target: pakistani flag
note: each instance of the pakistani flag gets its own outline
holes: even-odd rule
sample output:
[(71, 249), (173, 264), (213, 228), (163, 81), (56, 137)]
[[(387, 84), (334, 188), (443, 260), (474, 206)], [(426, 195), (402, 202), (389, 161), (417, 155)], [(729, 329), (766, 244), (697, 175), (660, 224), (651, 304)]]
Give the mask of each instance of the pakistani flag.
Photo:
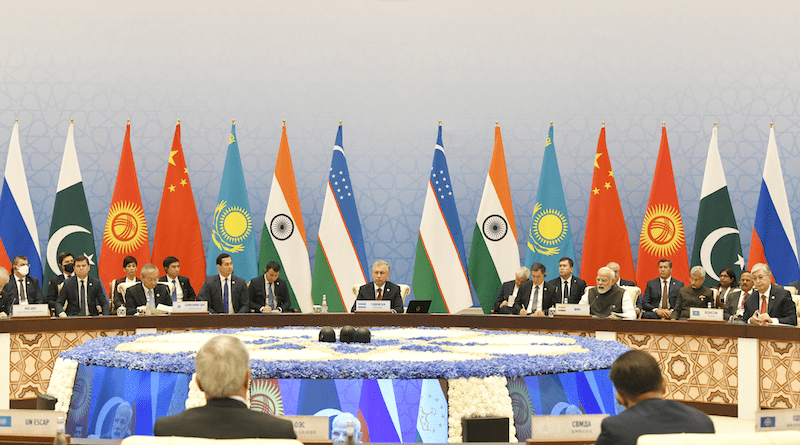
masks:
[(739, 233), (731, 202), (718, 147), (717, 128), (715, 123), (708, 152), (703, 181), (691, 265), (701, 265), (707, 271), (705, 285), (710, 287), (719, 284), (719, 272), (724, 268), (732, 268), (738, 278), (745, 267), (745, 261), (743, 257)]
[(490, 313), (503, 282), (513, 280), (520, 266), (519, 251), (516, 234), (515, 222), (500, 127), (496, 125), (494, 149), (472, 237), (472, 246), (469, 258), (468, 269), (470, 278), (476, 292), (484, 313)]
[(81, 175), (74, 139), (74, 127), (71, 120), (67, 137), (64, 154), (61, 166), (47, 248), (44, 282), (48, 282), (57, 275), (61, 274), (57, 257), (60, 252), (69, 251), (75, 256), (84, 255), (89, 259), (90, 269), (90, 276), (99, 277), (96, 265), (96, 253), (92, 225)]

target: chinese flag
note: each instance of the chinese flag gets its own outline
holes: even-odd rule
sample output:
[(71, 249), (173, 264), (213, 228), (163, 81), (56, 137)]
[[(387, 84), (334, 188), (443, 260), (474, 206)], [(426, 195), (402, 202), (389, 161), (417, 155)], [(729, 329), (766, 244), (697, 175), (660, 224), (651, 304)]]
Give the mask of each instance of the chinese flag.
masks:
[(122, 263), (124, 258), (129, 255), (135, 257), (139, 268), (150, 261), (148, 231), (145, 219), (130, 140), (130, 121), (128, 121), (116, 182), (104, 232), (102, 245), (98, 263), (98, 273), (103, 283), (108, 287), (113, 279), (125, 276)]
[(204, 282), (206, 265), (200, 226), (181, 143), (180, 122), (178, 121), (168, 161), (166, 176), (156, 227), (153, 249), (153, 260), (163, 273), (163, 259), (168, 256), (174, 256), (180, 261), (181, 269), (180, 275), (188, 277), (197, 292)]
[(594, 170), (589, 202), (581, 268), (582, 274), (588, 283), (593, 283), (598, 270), (610, 262), (620, 263), (622, 279), (633, 279), (634, 269), (628, 234), (606, 145), (605, 128), (603, 127), (600, 133), (594, 164)]
[(650, 279), (658, 277), (658, 260), (667, 259), (673, 262), (672, 277), (682, 281), (688, 285), (689, 281), (689, 265), (684, 232), (678, 200), (668, 143), (666, 129), (662, 125), (662, 137), (648, 205), (644, 219), (640, 238), (636, 277), (638, 283), (644, 284)]

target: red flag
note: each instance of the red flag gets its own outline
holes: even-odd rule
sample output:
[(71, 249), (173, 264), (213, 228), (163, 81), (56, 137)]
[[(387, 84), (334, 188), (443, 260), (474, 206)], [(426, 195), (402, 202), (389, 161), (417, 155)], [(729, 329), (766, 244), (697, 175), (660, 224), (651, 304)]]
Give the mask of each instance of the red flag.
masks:
[(193, 287), (198, 291), (205, 280), (205, 270), (206, 266), (201, 231), (181, 143), (180, 122), (178, 121), (168, 162), (164, 187), (156, 227), (152, 259), (161, 270), (164, 257), (173, 256), (179, 259), (181, 267), (181, 275), (189, 277)]
[(107, 285), (114, 279), (124, 276), (122, 261), (126, 256), (130, 255), (136, 258), (139, 268), (150, 261), (150, 255), (148, 234), (130, 141), (130, 123), (128, 122), (114, 190), (105, 228), (98, 264), (98, 273), (103, 283)]
[(636, 277), (638, 283), (645, 283), (650, 279), (658, 277), (658, 260), (667, 259), (673, 262), (672, 276), (688, 285), (689, 273), (689, 265), (684, 232), (665, 127), (662, 126), (662, 137), (648, 205), (644, 219), (640, 238)]
[(594, 164), (594, 170), (588, 210), (581, 268), (582, 273), (588, 282), (594, 282), (598, 269), (611, 262), (619, 262), (621, 269), (621, 278), (628, 279), (633, 278), (634, 268), (628, 235), (606, 144), (605, 130), (604, 126), (600, 133)]

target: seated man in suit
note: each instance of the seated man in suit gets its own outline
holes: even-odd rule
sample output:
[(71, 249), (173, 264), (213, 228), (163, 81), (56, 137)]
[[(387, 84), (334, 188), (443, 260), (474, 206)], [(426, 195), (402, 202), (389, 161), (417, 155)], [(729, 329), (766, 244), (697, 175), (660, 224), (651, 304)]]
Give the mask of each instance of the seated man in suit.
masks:
[(10, 276), (8, 271), (4, 267), (0, 267), (0, 307), (4, 307), (8, 299), (8, 295), (6, 294), (5, 287), (10, 281)]
[[(128, 255), (123, 260), (123, 269), (125, 273), (125, 277), (117, 278), (111, 282), (111, 288), (109, 293), (112, 297), (111, 300), (113, 304), (112, 306), (112, 310), (122, 306), (128, 307), (117, 287), (118, 285), (124, 283), (130, 286), (140, 281), (136, 274), (138, 270), (138, 262), (135, 257)], [(129, 316), (134, 313), (128, 312)]]
[(251, 375), (249, 353), (244, 343), (236, 337), (225, 335), (219, 335), (208, 340), (199, 350), (195, 359), (196, 382), (205, 395), (207, 405), (188, 409), (178, 414), (157, 419), (154, 426), (154, 436), (176, 436), (220, 439), (259, 438), (296, 439), (292, 421), (280, 419), (269, 414), (248, 409), (244, 398), (248, 396)]
[(555, 304), (557, 298), (554, 292), (553, 286), (545, 282), (546, 272), (546, 267), (540, 263), (534, 263), (531, 267), (531, 285), (525, 284), (512, 309), (513, 313), (520, 315), (546, 316), (549, 308)]
[[(109, 304), (103, 285), (98, 278), (89, 276), (90, 267), (88, 258), (82, 254), (75, 258), (74, 267), (75, 275), (64, 282), (56, 302), (56, 313), (59, 317), (76, 316), (98, 316), (101, 312), (104, 316), (109, 314)], [(64, 302), (69, 303), (65, 311)]]
[(158, 270), (156, 266), (152, 264), (147, 264), (141, 268), (141, 281), (128, 288), (125, 295), (125, 300), (126, 314), (131, 315), (142, 314), (146, 313), (148, 303), (151, 308), (156, 308), (160, 303), (171, 307), (172, 301), (169, 288), (166, 284), (158, 283)]
[[(392, 312), (402, 314), (404, 310), (403, 300), (400, 294), (400, 287), (393, 283), (387, 281), (390, 275), (390, 266), (385, 260), (377, 260), (373, 264), (372, 271), (373, 282), (368, 283), (360, 287), (357, 295), (356, 300), (391, 300)], [(356, 312), (356, 302), (354, 301), (350, 312)]]
[(249, 313), (250, 309), (247, 292), (247, 286), (245, 280), (237, 276), (233, 275), (233, 267), (232, 260), (229, 254), (223, 253), (216, 258), (216, 263), (219, 274), (207, 277), (197, 297), (197, 301), (208, 301), (209, 312), (214, 313)]
[(13, 305), (18, 304), (44, 304), (45, 300), (40, 288), (38, 279), (33, 277), (28, 276), (30, 266), (26, 256), (18, 255), (12, 258), (12, 272), (11, 281), (4, 286), (5, 292), (8, 298), (4, 299), (5, 303), (0, 309), (0, 316), (11, 315)]
[(754, 281), (755, 290), (753, 297), (744, 302), (744, 311), (743, 318), (751, 323), (764, 325), (769, 324), (781, 324), (797, 326), (797, 317), (795, 304), (791, 297), (790, 293), (780, 286), (771, 284), (771, 270), (766, 264), (758, 263), (753, 266), (751, 270)]
[(736, 290), (731, 291), (725, 301), (725, 309), (724, 314), (725, 320), (730, 320), (730, 319), (742, 321), (744, 312), (744, 302), (750, 299), (753, 292), (754, 281), (752, 274), (748, 271), (742, 271), (739, 278), (739, 282), (740, 288)]
[(64, 281), (74, 275), (74, 257), (72, 253), (68, 251), (58, 254), (58, 263), (62, 273), (52, 278), (49, 282), (46, 300), (49, 305), (51, 310), (55, 311), (55, 304), (60, 290), (58, 285), (62, 285)]
[(634, 282), (629, 280), (621, 279), (621, 266), (616, 262), (609, 262), (606, 266), (614, 271), (616, 283), (620, 286), (635, 286)]
[(635, 445), (639, 437), (646, 434), (697, 433), (714, 433), (715, 429), (712, 421), (706, 414), (693, 408), (688, 407), (677, 401), (664, 400), (665, 389), (664, 380), (657, 362), (650, 354), (637, 350), (632, 350), (623, 354), (615, 360), (608, 376), (617, 390), (616, 398), (626, 409), (621, 413), (602, 419), (601, 432), (595, 445)]
[(714, 306), (714, 300), (713, 293), (710, 288), (706, 287), (704, 284), (706, 277), (705, 269), (701, 266), (695, 266), (690, 271), (690, 286), (685, 286), (680, 289), (671, 318), (674, 320), (688, 320), (691, 312), (691, 308), (705, 308)]
[(188, 277), (180, 276), (180, 262), (175, 256), (168, 256), (163, 261), (163, 265), (166, 275), (160, 277), (158, 282), (171, 282), (173, 285), (173, 290), (171, 296), (172, 301), (196, 301), (196, 295)]
[(639, 302), (639, 306), (642, 312), (642, 319), (663, 319), (667, 320), (671, 318), (672, 312), (675, 307), (679, 290), (684, 287), (684, 283), (671, 277), (673, 266), (672, 260), (662, 259), (658, 261), (659, 278), (648, 281), (644, 292)]
[(582, 279), (573, 275), (574, 263), (571, 258), (565, 257), (560, 259), (559, 264), (559, 277), (548, 282), (553, 287), (554, 292), (557, 297), (558, 302), (562, 303), (577, 304), (580, 300), (586, 288), (586, 282)]
[(590, 314), (594, 317), (598, 318), (621, 319), (636, 319), (636, 314), (633, 304), (626, 294), (624, 289), (617, 284), (614, 271), (607, 267), (602, 267), (597, 271), (596, 287), (590, 289), (585, 292), (579, 304), (590, 304)]
[(529, 297), (531, 288), (530, 277), (530, 270), (526, 267), (522, 266), (517, 271), (515, 275), (515, 280), (506, 282), (502, 284), (500, 292), (497, 297), (494, 306), (494, 314), (518, 314), (519, 310), (515, 312), (511, 309), (516, 305), (518, 299), (525, 295)]
[(280, 263), (273, 261), (269, 261), (265, 268), (265, 274), (252, 279), (248, 287), (248, 297), (251, 310), (261, 313), (268, 313), (274, 310), (281, 312), (291, 312), (291, 303), (287, 285), (279, 276), (280, 270)]

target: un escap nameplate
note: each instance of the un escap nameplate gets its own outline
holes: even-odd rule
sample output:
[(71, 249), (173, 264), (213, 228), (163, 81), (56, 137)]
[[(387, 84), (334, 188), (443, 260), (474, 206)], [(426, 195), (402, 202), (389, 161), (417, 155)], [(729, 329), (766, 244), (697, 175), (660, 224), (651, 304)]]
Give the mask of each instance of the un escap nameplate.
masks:
[(592, 442), (597, 439), (601, 431), (601, 423), (604, 418), (609, 416), (606, 414), (598, 414), (594, 415), (533, 415), (531, 419), (531, 428), (533, 439), (540, 441), (587, 441)]
[(329, 426), (329, 418), (322, 416), (277, 416), (292, 422), (297, 439), (302, 442), (325, 442), (330, 441)]
[(50, 312), (48, 304), (28, 304), (24, 305), (20, 304), (15, 304), (12, 308), (12, 317), (50, 317)]
[(54, 436), (56, 432), (56, 421), (58, 416), (65, 416), (65, 414), (60, 412), (43, 410), (0, 410), (0, 436)]
[(208, 301), (174, 301), (172, 308), (172, 313), (208, 313)]
[(391, 312), (391, 301), (387, 300), (356, 300), (356, 312)]
[(557, 303), (555, 306), (555, 315), (568, 316), (579, 316), (590, 317), (590, 306), (587, 304), (567, 304)]
[(755, 422), (755, 431), (799, 430), (800, 430), (800, 410), (779, 409), (781, 410), (762, 410), (756, 411)]
[(724, 321), (724, 310), (717, 308), (690, 308), (690, 314), (689, 319), (699, 321)]

